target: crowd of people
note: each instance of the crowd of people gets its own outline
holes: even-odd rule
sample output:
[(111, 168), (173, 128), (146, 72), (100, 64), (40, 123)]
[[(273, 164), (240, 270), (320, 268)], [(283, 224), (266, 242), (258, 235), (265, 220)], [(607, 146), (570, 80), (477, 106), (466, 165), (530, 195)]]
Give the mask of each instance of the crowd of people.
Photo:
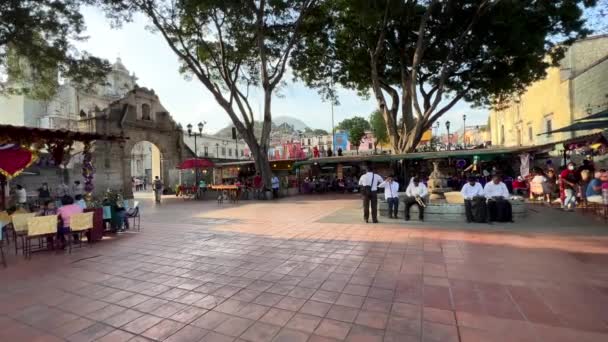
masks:
[(567, 211), (572, 211), (579, 205), (585, 205), (588, 203), (608, 203), (608, 172), (604, 169), (596, 170), (592, 162), (587, 159), (579, 166), (572, 162), (568, 163), (566, 167), (562, 171), (558, 173), (552, 168), (545, 170), (541, 168), (534, 168), (530, 174), (525, 177), (519, 176), (517, 180), (513, 182), (514, 194), (530, 198), (532, 200), (541, 200), (551, 204), (558, 199), (562, 208)]

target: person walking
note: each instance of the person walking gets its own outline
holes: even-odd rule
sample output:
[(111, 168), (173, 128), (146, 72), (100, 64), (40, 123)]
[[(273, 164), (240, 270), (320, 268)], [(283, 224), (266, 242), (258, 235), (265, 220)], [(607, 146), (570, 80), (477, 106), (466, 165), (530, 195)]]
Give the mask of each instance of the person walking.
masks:
[(263, 198), (263, 181), (258, 171), (256, 174), (253, 179), (253, 184), (255, 197), (258, 201), (259, 200)]
[(273, 199), (278, 199), (279, 197), (280, 181), (279, 179), (274, 173), (271, 179), (272, 189), (273, 195)]
[(161, 201), (162, 192), (163, 188), (163, 184), (159, 177), (160, 176), (156, 176), (154, 181), (153, 184), (153, 188), (155, 196), (155, 199), (156, 203), (160, 203)]
[(418, 206), (419, 216), (419, 220), (424, 222), (424, 212), (425, 204), (424, 199), (428, 194), (428, 190), (424, 183), (422, 183), (418, 177), (414, 177), (408, 186), (406, 190), (406, 197), (405, 220), (408, 221), (410, 220), (410, 208), (414, 205)]
[(565, 170), (560, 174), (560, 178), (564, 194), (563, 207), (565, 211), (572, 211), (576, 206), (576, 198), (578, 179), (577, 174), (575, 170), (575, 165), (573, 162), (569, 162)]
[(367, 172), (361, 176), (358, 183), (360, 187), (363, 198), (363, 207), (364, 219), (367, 224), (369, 221), (369, 217), (370, 203), (371, 205), (372, 223), (378, 223), (377, 214), (377, 193), (378, 187), (383, 181), (382, 177), (373, 171), (373, 167), (370, 163), (367, 168)]
[(385, 181), (377, 186), (384, 188), (385, 199), (388, 205), (388, 217), (391, 218), (397, 219), (398, 213), (399, 199), (398, 195), (399, 187), (399, 183), (394, 180), (393, 176), (388, 176)]

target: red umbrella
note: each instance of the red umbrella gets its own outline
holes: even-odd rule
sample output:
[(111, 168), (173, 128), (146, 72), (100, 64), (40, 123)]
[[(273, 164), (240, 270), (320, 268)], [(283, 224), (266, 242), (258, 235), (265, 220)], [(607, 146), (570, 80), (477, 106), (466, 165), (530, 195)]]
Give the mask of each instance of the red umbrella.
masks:
[(213, 162), (212, 162), (207, 159), (188, 159), (186, 160), (185, 160), (177, 166), (177, 169), (194, 169), (205, 168), (209, 168), (214, 166)]

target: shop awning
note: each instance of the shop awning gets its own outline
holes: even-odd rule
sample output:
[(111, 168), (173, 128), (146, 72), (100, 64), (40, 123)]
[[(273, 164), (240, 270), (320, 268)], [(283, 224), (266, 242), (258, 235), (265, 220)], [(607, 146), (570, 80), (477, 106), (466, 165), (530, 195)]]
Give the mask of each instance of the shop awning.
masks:
[(596, 120), (599, 119), (608, 119), (608, 110), (604, 110), (604, 111), (598, 113), (582, 118), (575, 120), (576, 121)]
[(593, 121), (580, 121), (568, 126), (547, 132), (541, 133), (537, 135), (547, 135), (555, 133), (566, 132), (571, 132), (591, 130), (602, 129), (608, 129), (608, 120), (597, 120)]
[(191, 158), (193, 159), (189, 159), (185, 160), (178, 165), (177, 168), (182, 170), (187, 169), (195, 169), (210, 168), (214, 166), (214, 163), (207, 159), (195, 158)]

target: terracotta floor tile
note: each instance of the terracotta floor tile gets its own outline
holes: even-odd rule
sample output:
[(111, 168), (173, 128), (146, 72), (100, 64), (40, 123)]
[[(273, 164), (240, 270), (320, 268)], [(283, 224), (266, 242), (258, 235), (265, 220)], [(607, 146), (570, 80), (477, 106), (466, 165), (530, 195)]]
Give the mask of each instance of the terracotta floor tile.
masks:
[(349, 284), (344, 288), (343, 293), (354, 295), (363, 296), (367, 296), (369, 290), (368, 286), (357, 285), (353, 284)]
[(275, 305), (276, 308), (293, 311), (297, 311), (303, 306), (306, 301), (307, 300), (297, 298), (289, 297), (285, 297)]
[(253, 302), (259, 304), (267, 306), (273, 306), (277, 304), (284, 296), (275, 294), (262, 292), (258, 297), (253, 300)]
[(456, 326), (452, 325), (446, 325), (438, 323), (427, 322), (423, 322), (423, 334), (422, 332), (423, 341), (442, 342), (459, 342), (459, 338), (458, 333)]
[(100, 342), (125, 342), (131, 340), (135, 335), (132, 334), (125, 331), (119, 330), (115, 330), (95, 341)]
[(333, 304), (339, 298), (340, 294), (340, 292), (335, 292), (323, 290), (318, 290), (312, 295), (311, 300)]
[(301, 313), (313, 315), (321, 317), (324, 317), (327, 313), (331, 307), (331, 304), (313, 301), (309, 300), (300, 308), (299, 312)]
[(385, 329), (388, 319), (388, 315), (383, 313), (368, 311), (360, 311), (356, 319), (355, 324), (365, 326), (376, 329)]
[(231, 317), (226, 314), (214, 311), (210, 311), (208, 312), (192, 322), (191, 324), (198, 327), (203, 329), (212, 330)]
[(66, 337), (74, 334), (91, 326), (95, 324), (95, 322), (91, 320), (83, 318), (77, 318), (53, 329), (52, 332), (55, 335), (61, 337)]
[(148, 329), (141, 334), (143, 336), (152, 339), (162, 341), (175, 333), (184, 327), (185, 324), (170, 320), (166, 319), (161, 321), (157, 324)]
[(287, 324), (286, 323), (286, 328), (294, 329), (311, 333), (315, 330), (319, 323), (321, 322), (322, 318), (310, 315), (302, 314), (295, 314)]
[(421, 321), (417, 319), (412, 319), (395, 316), (390, 316), (388, 322), (387, 326), (387, 330), (394, 332), (403, 334), (408, 335), (420, 336), (421, 332)]
[(238, 317), (231, 317), (227, 319), (213, 330), (217, 332), (225, 335), (237, 337), (247, 330), (247, 329), (255, 322), (251, 320)]
[(116, 329), (106, 324), (100, 323), (96, 323), (68, 337), (68, 341), (73, 342), (85, 342), (94, 341), (98, 339), (103, 337)]
[(420, 319), (422, 312), (422, 307), (417, 305), (410, 304), (404, 303), (393, 303), (392, 308), (391, 314), (396, 316), (414, 319)]
[(171, 316), (169, 318), (176, 321), (186, 324), (190, 323), (204, 314), (208, 312), (208, 310), (202, 309), (197, 307), (191, 306), (192, 307), (187, 307)]
[(345, 322), (350, 323), (354, 322), (359, 312), (359, 309), (343, 306), (337, 305), (333, 305), (325, 317), (332, 319)]
[(191, 325), (187, 325), (175, 333), (165, 340), (167, 342), (199, 342), (205, 335), (209, 333), (209, 331), (204, 329), (199, 328)]
[(210, 333), (206, 334), (200, 342), (231, 342), (236, 341), (234, 337), (229, 336), (214, 332), (208, 332)]
[(346, 294), (341, 294), (335, 304), (338, 305), (351, 307), (356, 308), (361, 308), (365, 300), (365, 297), (358, 296)]
[(146, 314), (140, 317), (121, 327), (121, 329), (125, 330), (134, 334), (138, 335), (160, 322), (162, 318)]
[(143, 313), (129, 309), (120, 312), (112, 316), (110, 316), (102, 320), (103, 322), (107, 324), (118, 328), (129, 323), (138, 318), (144, 315)]
[(263, 322), (278, 326), (283, 326), (292, 318), (295, 313), (291, 311), (275, 308), (271, 308), (259, 321)]
[(317, 335), (333, 338), (340, 340), (343, 340), (348, 334), (352, 324), (343, 322), (330, 319), (323, 319), (319, 325), (316, 329), (314, 333)]
[(455, 312), (428, 307), (423, 307), (423, 318), (425, 321), (445, 324), (452, 325), (456, 324), (455, 316)]
[(275, 335), (280, 331), (281, 327), (279, 326), (258, 322), (248, 328), (240, 337), (241, 339), (253, 342), (271, 342)]
[(273, 341), (274, 342), (305, 342), (309, 339), (310, 335), (301, 331), (298, 331), (284, 328), (276, 335)]
[[(384, 330), (380, 330), (367, 327), (363, 326), (354, 325), (351, 329), (345, 341), (352, 342), (382, 342), (384, 335)], [(399, 340), (395, 340), (392, 342), (402, 342), (406, 341), (406, 336), (400, 335)]]

